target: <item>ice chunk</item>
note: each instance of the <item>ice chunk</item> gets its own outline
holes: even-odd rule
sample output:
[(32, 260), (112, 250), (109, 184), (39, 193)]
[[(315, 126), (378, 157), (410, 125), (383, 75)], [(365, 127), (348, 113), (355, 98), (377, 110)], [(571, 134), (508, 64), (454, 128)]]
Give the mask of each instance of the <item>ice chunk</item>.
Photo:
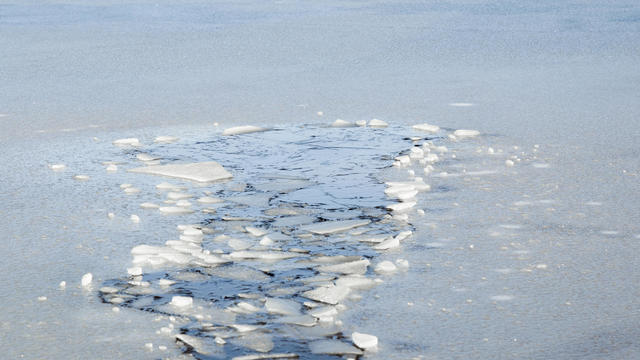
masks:
[(114, 145), (124, 147), (128, 146), (132, 146), (137, 147), (142, 145), (137, 138), (122, 138), (124, 139), (119, 139), (112, 142), (113, 144)]
[(358, 126), (361, 127), (365, 127), (367, 124), (366, 120), (358, 120), (354, 123)]
[(244, 250), (250, 247), (251, 245), (252, 244), (248, 242), (240, 239), (238, 239), (233, 238), (228, 241), (228, 244), (232, 249), (237, 250)]
[(107, 172), (117, 172), (118, 168), (117, 165), (113, 164), (111, 164), (107, 166), (106, 169)]
[(342, 355), (362, 355), (363, 353), (361, 350), (351, 345), (345, 343), (338, 340), (320, 340), (309, 343), (310, 350), (314, 354), (319, 354)]
[(505, 165), (508, 167), (512, 167), (514, 166), (514, 162), (512, 160), (508, 159), (506, 160), (505, 161)]
[(310, 299), (329, 304), (334, 305), (338, 304), (342, 300), (349, 294), (350, 290), (348, 287), (342, 286), (330, 285), (316, 288), (305, 292), (301, 295)]
[(154, 139), (154, 143), (170, 143), (175, 142), (179, 140), (179, 138), (171, 136), (159, 136)]
[(388, 126), (388, 122), (387, 124), (385, 121), (377, 119), (373, 119), (371, 120), (370, 120), (368, 125), (371, 127), (376, 128), (384, 128)]
[(351, 336), (353, 343), (358, 347), (365, 350), (372, 350), (376, 348), (378, 344), (378, 339), (376, 336), (357, 332), (353, 332)]
[(286, 315), (300, 315), (300, 305), (298, 302), (291, 300), (276, 298), (267, 298), (265, 303), (265, 307), (268, 312), (273, 314)]
[(192, 297), (182, 296), (173, 296), (171, 301), (170, 304), (174, 306), (183, 308), (184, 307), (191, 307), (193, 304), (193, 299)]
[(316, 223), (300, 227), (300, 229), (306, 231), (311, 232), (317, 234), (331, 234), (344, 231), (369, 224), (372, 221), (368, 220), (359, 220), (352, 220), (330, 221)]
[(337, 119), (330, 125), (333, 127), (352, 127), (355, 125), (352, 123), (341, 119)]
[(398, 268), (390, 261), (381, 261), (375, 268), (375, 272), (382, 274), (395, 272)]
[(277, 323), (291, 324), (309, 327), (317, 324), (317, 321), (315, 317), (308, 315), (294, 315), (292, 316), (285, 316), (275, 319), (274, 322)]
[(209, 162), (191, 163), (181, 164), (155, 165), (131, 169), (130, 172), (151, 174), (179, 178), (201, 182), (208, 182), (232, 178), (232, 174), (227, 171), (218, 163), (214, 161)]
[(93, 277), (92, 273), (87, 273), (83, 275), (81, 279), (81, 284), (83, 287), (87, 287), (91, 285), (93, 278)]
[(140, 267), (130, 267), (132, 268), (127, 268), (128, 275), (133, 276), (139, 276), (143, 274), (142, 268)]
[(403, 270), (407, 270), (409, 268), (409, 264), (408, 260), (402, 259), (397, 259), (396, 261), (397, 267)]
[(140, 207), (146, 209), (156, 209), (160, 207), (159, 205), (153, 203), (147, 202), (140, 204)]
[(130, 220), (134, 223), (139, 223), (140, 221), (140, 220), (139, 216), (138, 216), (134, 214), (130, 216)]
[(160, 159), (160, 158), (144, 153), (138, 153), (137, 155), (136, 153), (136, 158), (141, 161), (145, 162), (152, 161)]
[(201, 197), (197, 199), (197, 202), (204, 204), (211, 204), (222, 203), (224, 200), (220, 198), (214, 197), (204, 196), (206, 197)]
[(377, 250), (386, 250), (394, 248), (399, 247), (400, 243), (399, 238), (395, 237), (386, 240), (372, 247)]
[(171, 200), (179, 200), (188, 199), (193, 197), (193, 195), (186, 193), (177, 192), (169, 191), (171, 192), (167, 193), (167, 198)]
[(301, 256), (301, 254), (291, 252), (277, 251), (236, 251), (229, 254), (230, 259), (252, 259), (275, 260), (280, 260), (297, 257)]
[(60, 289), (65, 289), (66, 287), (66, 281), (61, 281), (59, 284)]
[(269, 129), (250, 125), (245, 125), (243, 126), (238, 126), (229, 128), (224, 130), (222, 134), (223, 135), (237, 135), (250, 133), (267, 131)]
[(366, 273), (370, 261), (366, 259), (355, 261), (337, 264), (331, 265), (326, 265), (318, 267), (317, 270), (321, 272), (330, 273), (356, 274), (362, 274)]
[(140, 189), (133, 187), (128, 187), (124, 189), (124, 192), (127, 194), (134, 194), (140, 192)]
[(377, 284), (373, 279), (368, 278), (364, 276), (354, 275), (349, 276), (341, 277), (335, 281), (336, 286), (342, 286), (347, 287), (351, 289), (355, 289), (364, 290), (369, 289), (373, 287)]
[(86, 181), (90, 179), (90, 177), (86, 175), (77, 175), (72, 178), (79, 181)]
[(52, 164), (47, 166), (54, 171), (62, 171), (67, 167), (63, 164)]
[(432, 125), (425, 123), (421, 124), (412, 125), (414, 126), (412, 127), (416, 130), (433, 133), (438, 132), (440, 129), (440, 127), (435, 125)]
[(201, 354), (206, 355), (210, 353), (208, 349), (207, 349), (202, 341), (196, 337), (184, 334), (179, 334), (174, 337), (183, 344)]
[(38, 301), (43, 302), (47, 300), (47, 297), (45, 296), (40, 296), (36, 299), (38, 299)]
[(269, 206), (269, 202), (271, 198), (271, 195), (265, 194), (252, 194), (248, 195), (244, 195), (234, 196), (226, 199), (235, 203), (248, 206), (253, 207), (265, 208)]
[(491, 297), (491, 300), (499, 302), (514, 300), (514, 296), (510, 295), (497, 295)]
[(240, 356), (232, 358), (232, 360), (255, 360), (276, 359), (296, 359), (299, 357), (298, 354), (292, 353), (270, 353), (268, 354), (252, 354)]
[(458, 138), (465, 138), (478, 136), (480, 133), (480, 132), (476, 130), (460, 129), (455, 131), (454, 131), (453, 135)]
[(470, 107), (476, 105), (472, 103), (460, 102), (452, 102), (454, 103), (449, 103), (449, 106), (456, 107)]
[(405, 211), (411, 208), (416, 205), (416, 201), (411, 201), (413, 202), (404, 202), (391, 204), (386, 206), (387, 208), (388, 209), (396, 212), (400, 212)]
[(265, 230), (254, 227), (248, 226), (244, 228), (248, 233), (256, 237), (258, 237), (266, 235), (267, 233)]
[(244, 335), (240, 337), (235, 338), (228, 340), (235, 345), (241, 346), (256, 351), (264, 353), (271, 351), (274, 347), (274, 344), (270, 335), (263, 333), (259, 333), (257, 332)]
[(193, 213), (193, 210), (183, 207), (179, 207), (175, 206), (177, 207), (161, 207), (160, 206), (159, 211), (166, 214), (184, 214)]
[(179, 207), (183, 207), (187, 208), (191, 206), (193, 204), (187, 200), (178, 200), (175, 205)]

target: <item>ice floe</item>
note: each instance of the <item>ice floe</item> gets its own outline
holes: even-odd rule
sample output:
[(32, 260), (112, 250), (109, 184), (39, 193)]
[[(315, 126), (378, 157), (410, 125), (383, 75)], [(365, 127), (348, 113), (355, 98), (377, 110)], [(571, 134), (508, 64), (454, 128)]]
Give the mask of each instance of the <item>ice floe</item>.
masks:
[(369, 220), (341, 220), (337, 221), (330, 221), (315, 223), (307, 225), (301, 226), (300, 229), (306, 231), (313, 233), (322, 235), (338, 233), (358, 227), (368, 225), (371, 221)]
[(245, 125), (243, 126), (238, 126), (229, 128), (224, 130), (222, 134), (227, 136), (232, 135), (238, 135), (259, 132), (263, 132), (269, 130), (266, 128), (264, 128), (256, 126), (249, 125)]
[(142, 146), (138, 138), (125, 138), (121, 139), (115, 140), (111, 143), (116, 146), (125, 147), (129, 146), (136, 147)]
[(365, 350), (373, 350), (377, 348), (378, 343), (378, 339), (376, 336), (357, 332), (353, 332), (351, 336), (353, 343), (358, 347)]
[(419, 124), (413, 125), (413, 128), (416, 130), (432, 133), (438, 132), (440, 129), (440, 127), (436, 125), (432, 125), (427, 123), (422, 123), (424, 124)]
[(199, 182), (210, 182), (233, 178), (232, 174), (227, 171), (218, 163), (214, 161), (207, 162), (161, 165), (155, 165), (130, 169), (130, 172), (165, 176), (191, 180)]

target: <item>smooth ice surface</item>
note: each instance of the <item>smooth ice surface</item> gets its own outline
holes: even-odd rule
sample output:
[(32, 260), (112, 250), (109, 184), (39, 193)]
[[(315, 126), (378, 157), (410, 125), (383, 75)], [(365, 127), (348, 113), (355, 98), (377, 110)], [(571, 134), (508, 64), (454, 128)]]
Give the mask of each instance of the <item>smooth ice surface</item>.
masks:
[(245, 126), (240, 126), (229, 128), (224, 130), (222, 134), (225, 135), (238, 135), (258, 132), (262, 132), (268, 130), (268, 129), (256, 126), (248, 125), (243, 125)]
[(220, 180), (229, 179), (233, 177), (232, 174), (225, 170), (219, 163), (212, 161), (207, 162), (163, 165), (155, 165), (131, 169), (129, 171), (131, 172), (165, 176), (196, 181), (199, 182), (210, 182)]
[(331, 234), (348, 230), (369, 224), (371, 222), (368, 220), (344, 220), (340, 221), (330, 221), (318, 223), (301, 226), (300, 229), (303, 230), (318, 234)]
[(413, 128), (417, 130), (427, 132), (434, 133), (439, 131), (440, 129), (440, 127), (439, 126), (426, 123), (422, 123), (424, 124), (419, 124), (413, 125)]

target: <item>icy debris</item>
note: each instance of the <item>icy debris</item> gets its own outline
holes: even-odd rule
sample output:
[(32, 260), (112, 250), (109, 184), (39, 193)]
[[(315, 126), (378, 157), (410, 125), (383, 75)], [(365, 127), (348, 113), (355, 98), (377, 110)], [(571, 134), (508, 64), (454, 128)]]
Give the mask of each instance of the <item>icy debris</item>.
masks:
[(179, 138), (171, 136), (159, 136), (154, 139), (154, 143), (171, 143), (175, 142), (179, 140)]
[(319, 320), (323, 322), (328, 322), (333, 320), (338, 314), (337, 309), (333, 306), (320, 306), (312, 309), (308, 311), (309, 314), (315, 317)]
[(309, 343), (310, 350), (314, 354), (319, 354), (342, 355), (362, 355), (363, 353), (361, 350), (351, 345), (345, 343), (338, 340), (320, 340)]
[(338, 278), (335, 282), (336, 286), (342, 287), (346, 287), (351, 289), (364, 290), (374, 287), (378, 283), (373, 279), (369, 278), (362, 275), (349, 275)]
[(407, 155), (403, 155), (395, 158), (395, 159), (399, 164), (401, 166), (406, 166), (410, 165), (411, 161), (411, 158)]
[(117, 165), (113, 164), (111, 164), (107, 166), (106, 169), (107, 172), (117, 172), (118, 168)]
[(63, 164), (51, 164), (47, 166), (54, 171), (62, 171), (67, 167)]
[(403, 259), (397, 259), (396, 262), (397, 267), (403, 270), (407, 270), (409, 267), (409, 263), (407, 260)]
[(193, 213), (193, 210), (189, 209), (190, 208), (181, 207), (175, 206), (177, 207), (161, 207), (160, 206), (159, 211), (165, 214), (186, 214)]
[(353, 123), (340, 119), (336, 119), (331, 125), (331, 127), (353, 127), (354, 125)]
[(438, 132), (440, 129), (440, 127), (436, 125), (432, 125), (425, 123), (421, 124), (413, 125), (413, 128), (416, 130), (433, 133)]
[(139, 193), (140, 191), (140, 189), (133, 187), (128, 187), (123, 190), (126, 194), (132, 194)]
[(229, 308), (229, 310), (238, 313), (245, 314), (249, 314), (259, 312), (261, 309), (249, 303), (245, 302), (240, 302), (234, 306)]
[(300, 315), (300, 305), (298, 302), (291, 300), (276, 298), (267, 298), (265, 302), (265, 308), (269, 313), (283, 315)]
[(161, 183), (156, 185), (156, 188), (160, 190), (179, 191), (184, 189), (185, 188), (176, 185), (165, 182), (163, 182)]
[(179, 207), (183, 207), (187, 208), (191, 206), (193, 204), (187, 200), (179, 200), (174, 204)]
[(59, 284), (59, 288), (61, 289), (65, 289), (66, 287), (66, 281), (61, 281)]
[(425, 162), (428, 163), (434, 163), (439, 161), (439, 159), (438, 155), (433, 153), (428, 153), (424, 158)]
[(251, 247), (251, 243), (248, 242), (240, 239), (237, 239), (233, 238), (228, 241), (229, 248), (230, 247), (235, 250), (244, 250), (250, 247)]
[(248, 226), (246, 226), (245, 229), (248, 233), (256, 237), (260, 237), (266, 235), (267, 233), (265, 230), (254, 227)]
[(505, 165), (508, 167), (512, 167), (514, 166), (514, 162), (512, 160), (508, 159), (506, 160), (505, 161)]
[(292, 353), (271, 353), (267, 354), (252, 354), (234, 357), (232, 360), (253, 360), (274, 359), (296, 359), (299, 357), (298, 354)]
[(138, 216), (134, 214), (130, 216), (130, 220), (134, 223), (139, 223), (140, 221), (140, 220), (139, 216)]
[(162, 165), (155, 165), (131, 169), (130, 172), (165, 176), (179, 178), (201, 182), (210, 182), (218, 180), (228, 179), (232, 178), (232, 174), (225, 170), (219, 163), (212, 161), (208, 162)]
[(287, 316), (280, 317), (274, 320), (275, 323), (280, 323), (297, 325), (302, 326), (309, 327), (313, 326), (317, 324), (317, 320), (315, 317), (308, 315), (293, 315)]
[(497, 295), (491, 297), (491, 300), (499, 302), (505, 301), (509, 301), (514, 299), (514, 296), (510, 295)]
[(160, 159), (159, 157), (155, 157), (145, 153), (138, 153), (137, 155), (136, 153), (136, 158), (141, 161), (145, 162), (152, 161)]
[(354, 274), (362, 274), (366, 273), (370, 261), (366, 259), (362, 259), (360, 260), (342, 263), (331, 265), (324, 265), (317, 268), (318, 271), (326, 273), (331, 273)]
[(416, 204), (415, 200), (410, 202), (404, 202), (391, 204), (386, 206), (386, 208), (392, 211), (399, 212), (405, 211), (411, 208), (416, 205)]
[(267, 131), (269, 129), (250, 125), (243, 125), (245, 126), (240, 126), (228, 128), (223, 131), (222, 135), (235, 135), (246, 134), (250, 133)]
[(179, 334), (175, 336), (176, 339), (188, 347), (193, 349), (197, 352), (201, 354), (206, 355), (210, 353), (201, 340), (196, 337), (184, 334)]
[(478, 136), (480, 132), (476, 130), (460, 129), (455, 131), (454, 131), (453, 135), (456, 137), (461, 139), (466, 138)]
[(223, 345), (226, 344), (226, 341), (222, 338), (218, 336), (217, 335), (214, 339), (214, 342), (219, 345)]
[(105, 286), (99, 289), (100, 292), (104, 294), (114, 294), (118, 292), (119, 290), (119, 289), (115, 287)]
[(163, 287), (167, 287), (172, 285), (176, 283), (175, 281), (167, 279), (160, 279), (159, 281), (158, 279), (158, 284)]
[(374, 249), (379, 250), (386, 250), (394, 248), (399, 247), (400, 243), (400, 242), (397, 237), (395, 237), (386, 240), (380, 243), (373, 246)]
[(86, 175), (76, 175), (72, 178), (79, 181), (86, 181), (90, 179), (90, 177)]
[(302, 294), (305, 297), (317, 301), (333, 305), (337, 304), (345, 298), (346, 298), (350, 291), (349, 287), (342, 286), (331, 285), (327, 286), (318, 287), (312, 290), (307, 291)]
[(250, 332), (259, 329), (259, 326), (246, 324), (233, 324), (229, 326), (233, 327), (236, 331), (237, 331), (241, 333)]
[(143, 273), (143, 271), (141, 267), (130, 267), (132, 268), (127, 268), (127, 272), (129, 276), (141, 276)]
[(471, 107), (475, 105), (474, 103), (456, 102), (452, 103), (450, 103), (449, 106), (456, 107)]
[(358, 120), (354, 123), (358, 126), (361, 127), (365, 127), (367, 124), (366, 120)]
[(270, 335), (263, 333), (256, 332), (254, 333), (249, 333), (239, 337), (228, 339), (235, 345), (240, 346), (256, 351), (264, 353), (271, 351), (274, 347), (274, 344)]
[(112, 142), (113, 144), (114, 145), (124, 147), (128, 146), (132, 146), (137, 147), (142, 145), (137, 138), (122, 138), (124, 139), (119, 139)]
[(93, 278), (93, 277), (92, 273), (87, 273), (83, 275), (81, 279), (81, 286), (86, 287), (90, 286), (92, 282)]
[(40, 296), (36, 299), (38, 299), (38, 301), (43, 302), (47, 300), (47, 297), (45, 296)]
[(249, 195), (240, 195), (227, 198), (230, 201), (239, 204), (248, 206), (253, 207), (265, 208), (269, 206), (269, 202), (272, 196), (268, 194), (251, 194)]
[(113, 212), (109, 212), (107, 215), (109, 219), (111, 219), (115, 218), (115, 214)]
[(390, 261), (382, 261), (374, 269), (376, 273), (383, 274), (395, 272), (397, 269), (396, 265), (395, 265)]
[(282, 260), (301, 256), (301, 254), (289, 252), (281, 251), (248, 251), (236, 251), (229, 254), (230, 259), (251, 259), (274, 260)]
[(267, 235), (266, 234), (259, 242), (259, 244), (263, 246), (270, 246), (274, 244), (274, 240), (270, 237)]
[(215, 197), (205, 196), (206, 197), (201, 197), (197, 199), (197, 202), (204, 204), (211, 204), (222, 203), (224, 200), (220, 198)]
[(357, 332), (353, 332), (351, 336), (353, 343), (358, 347), (365, 350), (373, 350), (377, 347), (378, 343), (378, 339), (376, 336)]
[(186, 193), (184, 193), (171, 191), (167, 193), (167, 198), (170, 200), (179, 200), (188, 199), (193, 197), (193, 195)]
[(369, 121), (369, 127), (376, 128), (384, 128), (388, 126), (388, 122), (387, 124), (385, 121), (377, 119), (373, 119)]
[(368, 220), (341, 220), (339, 221), (330, 221), (315, 223), (309, 225), (305, 225), (299, 228), (302, 230), (321, 235), (332, 234), (348, 230), (369, 224), (372, 221)]
[(140, 207), (144, 209), (158, 209), (160, 206), (156, 204), (148, 202), (143, 202), (145, 203), (140, 204)]
[(170, 304), (177, 307), (189, 307), (193, 305), (193, 299), (192, 297), (182, 296), (173, 296), (171, 301)]

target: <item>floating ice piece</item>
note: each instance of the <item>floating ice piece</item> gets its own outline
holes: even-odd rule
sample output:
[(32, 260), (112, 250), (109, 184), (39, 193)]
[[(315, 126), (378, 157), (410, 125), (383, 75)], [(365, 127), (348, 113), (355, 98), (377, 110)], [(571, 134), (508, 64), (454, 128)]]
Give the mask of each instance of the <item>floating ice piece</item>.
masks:
[(140, 204), (140, 207), (144, 209), (156, 209), (160, 207), (159, 205), (153, 203), (147, 202)]
[(407, 231), (403, 231), (397, 234), (395, 238), (396, 238), (400, 241), (401, 241), (407, 238), (413, 234), (414, 233), (410, 230), (405, 230)]
[(419, 159), (423, 158), (425, 154), (423, 149), (419, 147), (413, 147), (410, 149), (409, 156), (412, 159)]
[(47, 166), (54, 171), (62, 171), (67, 167), (63, 164), (51, 164)]
[(366, 120), (358, 120), (354, 123), (358, 126), (361, 127), (365, 127), (367, 124)]
[(272, 240), (268, 235), (265, 235), (259, 242), (259, 244), (263, 246), (270, 246), (274, 244), (273, 238)]
[(257, 333), (252, 333), (246, 334), (242, 336), (234, 338), (230, 338), (229, 341), (236, 345), (251, 349), (252, 350), (264, 353), (271, 351), (274, 347), (274, 344), (270, 335), (263, 333)]
[(417, 190), (411, 190), (413, 191), (409, 191), (398, 193), (395, 197), (401, 201), (406, 201), (412, 199), (414, 199), (418, 192)]
[(410, 165), (411, 161), (411, 159), (410, 157), (406, 155), (402, 155), (395, 158), (396, 161), (402, 166), (406, 166)]
[(471, 107), (475, 105), (474, 103), (458, 102), (452, 102), (454, 103), (449, 103), (449, 106), (456, 107)]
[(510, 295), (497, 295), (491, 297), (491, 300), (500, 302), (505, 301), (509, 301), (514, 299), (514, 296)]
[(342, 355), (361, 355), (363, 354), (362, 350), (338, 340), (320, 340), (309, 343), (310, 350), (314, 354), (319, 354)]
[(377, 347), (378, 343), (378, 339), (376, 336), (357, 332), (353, 332), (351, 336), (353, 343), (358, 347), (365, 350), (373, 350)]
[(505, 165), (508, 167), (512, 167), (514, 166), (514, 162), (512, 160), (508, 159), (506, 160), (505, 161)]
[(188, 347), (192, 349), (201, 354), (206, 355), (210, 353), (202, 341), (196, 337), (184, 334), (179, 334), (175, 336), (176, 340), (180, 341)]
[(183, 308), (184, 307), (191, 307), (193, 304), (193, 299), (192, 297), (184, 296), (173, 296), (171, 301), (170, 304), (174, 306)]
[(369, 121), (369, 127), (378, 128), (385, 128), (389, 125), (385, 121), (377, 119), (373, 119)]
[(427, 123), (422, 123), (424, 124), (419, 124), (413, 125), (413, 128), (416, 130), (433, 133), (438, 132), (440, 129), (440, 127), (436, 125), (432, 125)]
[(186, 193), (176, 192), (170, 191), (172, 192), (167, 193), (167, 198), (171, 200), (179, 200), (188, 199), (193, 197), (193, 195)]
[(381, 274), (391, 273), (396, 271), (397, 269), (396, 265), (389, 261), (381, 261), (375, 268), (375, 272)]
[(245, 125), (243, 126), (238, 126), (229, 128), (224, 130), (222, 134), (223, 135), (238, 135), (259, 132), (263, 132), (268, 130), (269, 129), (250, 125)]
[(92, 273), (87, 273), (83, 275), (81, 279), (81, 284), (83, 287), (87, 287), (91, 285), (93, 278), (93, 277)]
[(241, 324), (233, 324), (229, 326), (233, 327), (237, 331), (241, 333), (249, 332), (257, 330), (260, 327), (255, 325)]
[(302, 295), (307, 298), (328, 304), (335, 305), (345, 298), (346, 298), (350, 291), (349, 287), (342, 286), (330, 285), (320, 287), (304, 292)]
[(118, 168), (117, 165), (113, 164), (111, 164), (107, 166), (106, 171), (109, 172), (117, 172)]
[(124, 192), (127, 194), (134, 194), (140, 192), (140, 189), (133, 187), (128, 187), (124, 189)]
[(179, 140), (179, 138), (171, 136), (159, 136), (154, 139), (154, 143), (171, 143), (175, 142)]
[(47, 297), (45, 296), (40, 296), (36, 299), (38, 299), (38, 301), (43, 302), (47, 300)]
[(396, 262), (397, 267), (401, 269), (406, 270), (409, 268), (409, 263), (407, 260), (403, 259), (397, 259)]
[(298, 302), (291, 300), (276, 298), (267, 298), (265, 302), (265, 308), (269, 313), (283, 315), (300, 315), (300, 305)]
[(215, 197), (205, 196), (206, 197), (201, 197), (197, 199), (197, 202), (204, 204), (213, 204), (220, 203), (224, 202), (224, 200), (220, 198)]
[(165, 190), (176, 191), (176, 192), (184, 189), (185, 188), (176, 185), (165, 182), (163, 182), (161, 183), (156, 185), (156, 188), (160, 190)]
[(113, 219), (115, 216), (116, 215), (112, 212), (109, 212), (107, 215), (109, 219)]
[(302, 256), (298, 253), (279, 251), (236, 251), (229, 254), (230, 259), (252, 259), (275, 260), (280, 260)]
[(438, 162), (439, 160), (439, 159), (438, 155), (433, 153), (428, 153), (424, 158), (425, 162), (432, 163)]
[(360, 260), (331, 265), (318, 266), (317, 270), (321, 272), (330, 273), (355, 274), (362, 274), (366, 273), (370, 261), (366, 259)]
[(130, 216), (130, 220), (134, 223), (139, 223), (140, 221), (140, 220), (139, 216), (138, 216), (134, 214)]
[(460, 129), (454, 131), (453, 135), (458, 138), (466, 138), (478, 136), (480, 133), (480, 132), (476, 130)]
[(159, 157), (155, 157), (145, 153), (138, 153), (137, 155), (136, 153), (136, 158), (141, 161), (145, 162), (152, 161), (160, 159)]
[(352, 289), (364, 290), (369, 289), (377, 285), (376, 281), (370, 278), (364, 276), (358, 275), (348, 275), (350, 276), (339, 277), (335, 282), (336, 286), (343, 286)]
[(290, 316), (286, 316), (280, 317), (274, 320), (275, 323), (280, 323), (298, 325), (302, 326), (309, 327), (313, 326), (317, 324), (317, 319), (310, 315), (292, 315)]
[(218, 163), (214, 161), (208, 162), (162, 165), (155, 165), (131, 169), (130, 172), (165, 176), (179, 178), (201, 182), (210, 182), (218, 180), (229, 179), (233, 177), (232, 174), (227, 171)]
[(77, 175), (72, 178), (79, 181), (86, 181), (90, 179), (90, 177), (86, 175)]
[(100, 292), (106, 294), (114, 294), (118, 292), (119, 290), (119, 289), (115, 287), (106, 286), (99, 289)]
[(312, 233), (324, 235), (327, 234), (332, 234), (348, 230), (366, 225), (370, 223), (370, 220), (342, 220), (338, 221), (329, 221), (311, 224), (300, 227), (301, 230), (307, 231)]
[(251, 245), (252, 244), (248, 242), (240, 239), (238, 239), (233, 238), (228, 241), (228, 244), (232, 249), (237, 250), (244, 250), (250, 247)]
[(130, 267), (132, 268), (127, 268), (128, 275), (131, 276), (140, 276), (144, 273), (143, 272), (141, 267)]
[(66, 281), (61, 281), (59, 284), (60, 289), (65, 289), (66, 287)]
[(416, 204), (415, 200), (410, 202), (404, 202), (391, 204), (386, 206), (386, 208), (392, 211), (399, 212), (405, 211), (411, 208), (416, 205)]
[(353, 127), (354, 125), (353, 123), (340, 119), (336, 119), (331, 125), (331, 127)]
[(137, 147), (143, 145), (139, 142), (139, 138), (122, 138), (124, 139), (119, 139), (112, 142), (113, 145), (124, 147), (129, 146)]
[(395, 237), (386, 240), (372, 247), (375, 249), (378, 250), (386, 250), (399, 247), (400, 243), (400, 242), (397, 237)]
[(256, 237), (258, 237), (266, 235), (267, 233), (265, 230), (254, 227), (248, 226), (246, 226), (245, 229), (248, 233)]
[(288, 359), (299, 358), (298, 354), (292, 353), (270, 353), (266, 354), (252, 354), (234, 357), (232, 360), (253, 360), (274, 359)]
[(179, 207), (183, 207), (187, 208), (191, 206), (193, 204), (187, 200), (178, 200), (175, 205)]
[(226, 199), (230, 201), (239, 204), (248, 206), (255, 207), (265, 208), (269, 206), (269, 202), (272, 196), (268, 194), (251, 194), (249, 195), (245, 195), (233, 196)]
[(320, 306), (309, 310), (309, 312), (308, 313), (313, 316), (317, 318), (321, 321), (332, 321), (334, 317), (338, 315), (338, 313), (337, 309), (333, 306)]
[(159, 211), (165, 214), (184, 214), (193, 213), (193, 210), (189, 209), (190, 208), (181, 207), (175, 206), (177, 207), (161, 207), (160, 206)]

